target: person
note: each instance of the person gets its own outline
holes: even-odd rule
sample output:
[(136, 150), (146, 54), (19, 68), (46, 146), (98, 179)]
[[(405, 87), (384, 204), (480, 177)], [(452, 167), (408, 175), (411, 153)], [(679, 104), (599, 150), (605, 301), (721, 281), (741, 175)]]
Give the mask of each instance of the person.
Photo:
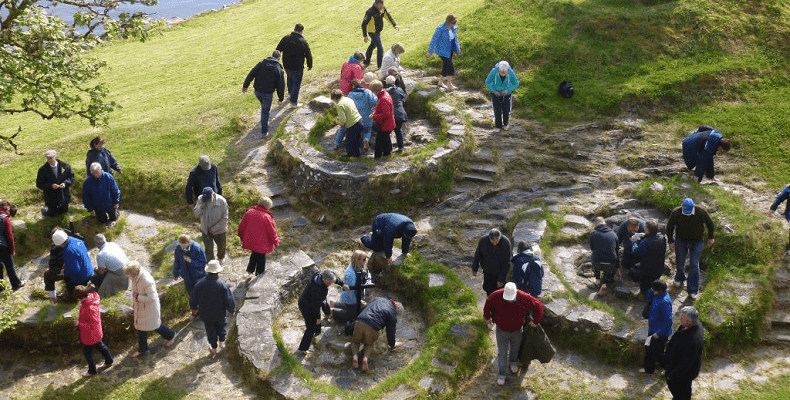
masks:
[(71, 197), (69, 188), (74, 182), (74, 176), (71, 168), (68, 164), (57, 158), (57, 152), (54, 150), (49, 150), (44, 153), (47, 160), (45, 164), (40, 167), (37, 173), (36, 183), (36, 187), (42, 190), (44, 199), (45, 207), (42, 208), (42, 214), (49, 217), (60, 215), (68, 212), (68, 208)]
[(214, 192), (211, 187), (205, 187), (198, 203), (197, 201), (193, 212), (195, 217), (200, 219), (200, 229), (208, 261), (209, 260), (215, 259), (214, 246), (214, 242), (216, 242), (217, 248), (216, 259), (220, 260), (221, 264), (225, 262), (229, 210), (226, 199), (222, 196)]
[(400, 88), (405, 92), (403, 93), (407, 93), (405, 83), (397, 68), (395, 67), (390, 67), (388, 71), (388, 76), (392, 76), (395, 77), (395, 86), (399, 87)]
[(129, 279), (123, 272), (123, 266), (130, 261), (121, 247), (116, 243), (107, 241), (104, 234), (95, 234), (94, 241), (99, 250), (98, 254), (96, 255), (97, 269), (93, 280), (94, 284), (98, 283), (98, 293), (101, 298), (107, 298), (119, 292), (126, 291), (129, 286)]
[(591, 260), (596, 279), (601, 284), (598, 294), (600, 296), (605, 296), (607, 292), (609, 284), (613, 282), (617, 268), (618, 259), (617, 255), (618, 243), (616, 233), (606, 225), (605, 220), (601, 217), (596, 217), (596, 226), (589, 236), (589, 241), (592, 252)]
[(708, 232), (707, 245), (711, 246), (715, 243), (714, 236), (714, 224), (706, 209), (696, 206), (692, 198), (685, 198), (680, 207), (675, 208), (670, 214), (667, 224), (667, 238), (671, 250), (675, 251), (677, 268), (673, 283), (675, 287), (680, 287), (686, 280), (685, 262), (688, 255), (689, 261), (687, 292), (690, 298), (695, 301), (698, 296), (699, 290), (700, 269), (699, 264), (705, 243), (703, 239), (705, 226)]
[[(338, 322), (352, 321), (356, 318), (364, 305), (364, 299), (366, 294), (366, 290), (360, 286), (371, 284), (372, 280), (370, 273), (365, 267), (367, 259), (366, 253), (361, 250), (355, 250), (352, 255), (351, 260), (345, 272), (343, 281), (350, 289), (341, 291), (339, 302), (330, 303), (331, 311), (334, 320)], [(361, 278), (358, 281), (357, 277)]]
[[(658, 226), (655, 220), (648, 220), (645, 224), (645, 234), (638, 242), (633, 244), (633, 256), (636, 262), (639, 266), (629, 270), (629, 276), (635, 281), (640, 283), (640, 289), (641, 293), (647, 293), (652, 282), (660, 278), (664, 271), (664, 266), (666, 254), (666, 241), (663, 235), (658, 232)], [(625, 247), (638, 239), (638, 235), (634, 235)]]
[(246, 93), (250, 84), (254, 81), (254, 92), (261, 105), (261, 111), (260, 120), (262, 137), (268, 136), (268, 124), (271, 106), (275, 90), (280, 103), (284, 100), (284, 92), (285, 82), (283, 69), (279, 62), (281, 54), (280, 51), (275, 50), (270, 58), (269, 56), (254, 66), (248, 74), (243, 84), (242, 93)]
[(337, 121), (341, 128), (345, 130), (345, 144), (347, 157), (360, 157), (360, 139), (363, 128), (362, 119), (353, 100), (343, 96), (343, 92), (338, 89), (334, 89), (331, 94), (331, 100), (336, 104), (337, 112)]
[[(773, 217), (774, 213), (778, 208), (781, 203), (787, 201), (786, 207), (784, 212), (784, 216), (787, 221), (790, 222), (790, 201), (788, 201), (790, 198), (790, 183), (781, 191), (772, 204), (767, 214), (769, 217)], [(787, 245), (790, 249), (790, 243)]]
[[(56, 289), (55, 284), (58, 281), (65, 280), (65, 277), (63, 273), (64, 268), (63, 253), (63, 248), (59, 245), (53, 242), (50, 247), (50, 251), (48, 263), (48, 269), (44, 273), (44, 290), (50, 294), (50, 301), (53, 303), (57, 303)], [(51, 234), (53, 234), (62, 228), (56, 227), (52, 229)], [(67, 290), (68, 297), (73, 294)]]
[(277, 45), (276, 50), (280, 51), (282, 55), (283, 64), (287, 79), (286, 85), (288, 89), (290, 106), (292, 108), (296, 108), (299, 102), (297, 102), (303, 76), (305, 61), (308, 67), (308, 71), (312, 69), (313, 59), (308, 43), (303, 36), (304, 27), (301, 23), (297, 23), (292, 33), (283, 37)]
[(369, 303), (357, 318), (351, 340), (352, 356), (352, 368), (359, 368), (359, 361), (360, 345), (364, 344), (362, 363), (362, 371), (366, 373), (369, 369), (369, 358), (373, 350), (374, 345), (379, 336), (381, 330), (386, 329), (387, 342), (391, 352), (403, 346), (396, 342), (396, 333), (398, 316), (403, 313), (403, 305), (399, 302), (387, 298), (377, 297)]
[(436, 54), (442, 59), (442, 65), (441, 76), (439, 79), (439, 87), (451, 90), (456, 89), (452, 82), (453, 77), (455, 74), (455, 68), (452, 60), (453, 54), (461, 55), (461, 50), (457, 35), (457, 19), (453, 14), (449, 14), (446, 18), (445, 22), (439, 25), (432, 36), (426, 56), (428, 57), (432, 54)]
[[(374, 217), (370, 235), (365, 235), (360, 238), (362, 244), (367, 248), (373, 251), (375, 256), (379, 257), (383, 256), (389, 266), (393, 263), (392, 256), (392, 250), (394, 241), (397, 237), (402, 239), (401, 249), (404, 256), (408, 257), (412, 239), (417, 233), (417, 229), (412, 219), (404, 215), (396, 213), (383, 213)], [(369, 266), (374, 264), (369, 263)]]
[(496, 128), (504, 130), (509, 130), (509, 118), (512, 103), (511, 100), (512, 93), (519, 85), (518, 78), (508, 62), (503, 60), (499, 62), (492, 68), (485, 81), (485, 83), (491, 93), (491, 99), (495, 116), (495, 124)]
[(228, 284), (219, 279), (219, 274), (224, 269), (217, 260), (211, 260), (207, 265), (205, 271), (207, 275), (197, 283), (190, 295), (190, 307), (194, 316), (199, 314), (205, 328), (207, 339), (210, 345), (210, 355), (216, 355), (218, 346), (222, 349), (227, 333), (227, 313), (233, 318), (236, 306), (234, 297)]
[(95, 162), (90, 165), (91, 174), (85, 180), (83, 184), (83, 203), (87, 211), (96, 216), (98, 222), (113, 226), (118, 216), (117, 210), (119, 206), (121, 198), (121, 193), (115, 180), (111, 174), (102, 171), (102, 167), (99, 163)]
[(374, 154), (374, 158), (379, 158), (388, 156), (392, 153), (391, 133), (394, 129), (396, 125), (395, 121), (393, 100), (387, 91), (383, 89), (383, 85), (380, 81), (376, 80), (370, 84), (370, 90), (377, 95), (378, 99), (375, 109), (370, 117), (376, 125), (377, 134)]
[[(374, 93), (364, 86), (362, 82), (357, 79), (352, 80), (353, 89), (347, 95), (348, 98), (352, 99), (361, 117), (362, 129), (362, 140), (363, 148), (366, 152), (369, 148), (369, 143), (371, 136), (373, 122), (370, 116), (373, 112), (378, 101), (378, 97)], [(335, 146), (340, 146), (346, 129), (341, 127), (338, 132), (335, 142)]]
[(483, 274), (483, 283), (482, 287), (486, 294), (486, 296), (490, 296), (494, 291), (504, 286), (507, 280), (507, 276), (510, 268), (510, 261), (512, 249), (510, 240), (497, 229), (495, 227), (479, 240), (475, 251), (472, 266), (472, 275), (476, 277), (478, 271), (482, 266)]
[(365, 60), (365, 56), (361, 51), (357, 51), (353, 55), (349, 57), (348, 61), (344, 63), (341, 69), (341, 75), (338, 87), (346, 96), (353, 89), (352, 82), (354, 79), (362, 81), (364, 74), (364, 68), (362, 64)]
[(520, 241), (517, 246), (518, 253), (511, 260), (513, 267), (513, 280), (516, 285), (517, 289), (525, 292), (536, 298), (542, 293), (542, 281), (544, 274), (543, 267), (540, 262), (540, 256), (534, 254), (530, 245), (524, 241)]
[(683, 159), (689, 171), (694, 171), (696, 181), (701, 183), (704, 175), (710, 180), (715, 180), (715, 171), (713, 158), (720, 147), (725, 152), (730, 151), (731, 145), (729, 139), (723, 138), (721, 132), (714, 128), (702, 124), (698, 129), (687, 136), (682, 142), (682, 151)]
[(509, 365), (510, 373), (515, 374), (519, 372), (517, 363), (522, 335), (522, 329), (527, 321), (527, 315), (532, 314), (530, 326), (536, 328), (543, 318), (543, 304), (533, 296), (517, 289), (516, 284), (509, 281), (504, 287), (496, 290), (487, 297), (483, 310), (484, 318), (489, 326), (496, 325), (496, 338), (498, 353), (497, 357), (498, 363), (498, 373), (496, 383), (500, 386), (504, 385)]
[(80, 342), (83, 348), (83, 354), (88, 364), (88, 371), (81, 376), (86, 377), (95, 376), (98, 372), (93, 354), (93, 350), (98, 350), (104, 358), (104, 364), (100, 370), (107, 370), (113, 363), (113, 357), (107, 346), (103, 341), (103, 333), (100, 308), (101, 306), (100, 297), (98, 293), (92, 289), (83, 285), (79, 285), (74, 288), (73, 297), (81, 301), (78, 320), (74, 322), (79, 329)]
[[(75, 237), (69, 237), (65, 231), (58, 229), (52, 235), (52, 242), (63, 250), (63, 263), (62, 278), (66, 285), (66, 292), (71, 295), (75, 287), (81, 285), (87, 285), (94, 273), (94, 269), (87, 251), (87, 249), (83, 241)], [(50, 301), (56, 304), (57, 300), (54, 287), (54, 282), (58, 280), (58, 276), (48, 276), (45, 273), (45, 287), (49, 287)]]
[(701, 366), (701, 360), (704, 347), (704, 329), (699, 320), (699, 312), (692, 306), (686, 306), (681, 309), (680, 318), (680, 325), (670, 339), (664, 357), (664, 365), (666, 381), (669, 390), (672, 394), (674, 400), (682, 400), (691, 399), (692, 389), (692, 381), (698, 376)]
[[(617, 231), (618, 243), (624, 248), (620, 256), (620, 265), (627, 271), (633, 268), (636, 262), (632, 254), (633, 247), (632, 244), (632, 239), (635, 234), (644, 234), (645, 230), (645, 221), (635, 217), (631, 217), (621, 223)], [(640, 240), (643, 235), (636, 235), (636, 241)]]
[(191, 239), (189, 235), (183, 234), (178, 237), (178, 244), (174, 250), (174, 259), (172, 273), (174, 279), (183, 278), (187, 294), (191, 294), (196, 283), (205, 276), (205, 267), (207, 263), (206, 255), (201, 247), (198, 243)]
[[(4, 266), (10, 282), (13, 292), (25, 286), (25, 282), (18, 277), (15, 270), (14, 258), (15, 252), (15, 243), (13, 231), (13, 227), (10, 217), (17, 215), (17, 206), (12, 204), (6, 200), (0, 200), (0, 263)], [(0, 267), (0, 280), (3, 276), (3, 269)]]
[(120, 174), (122, 174), (122, 170), (118, 162), (112, 152), (104, 146), (104, 140), (101, 136), (97, 136), (90, 141), (90, 149), (86, 155), (86, 169), (89, 174), (91, 173), (90, 169), (90, 165), (95, 162), (99, 163), (101, 166), (103, 171), (113, 175), (113, 170), (117, 171)]
[(330, 315), (331, 310), (326, 298), (328, 291), (328, 287), (334, 283), (343, 286), (343, 290), (349, 290), (348, 286), (344, 285), (343, 281), (336, 277), (335, 273), (330, 270), (323, 270), (325, 271), (315, 273), (305, 287), (298, 300), (298, 307), (303, 317), (305, 324), (305, 330), (299, 346), (298, 351), (302, 353), (306, 353), (311, 345), (313, 337), (321, 333), (321, 310)]
[(366, 51), (364, 65), (366, 68), (370, 65), (373, 49), (377, 49), (377, 67), (381, 69), (384, 49), (381, 39), (380, 34), (384, 26), (382, 17), (386, 16), (395, 29), (399, 31), (399, 26), (394, 20), (391, 15), (384, 6), (384, 0), (375, 0), (372, 6), (366, 12), (361, 25), (363, 34), (364, 42), (368, 43), (370, 37), (370, 44)]
[(396, 68), (396, 75), (404, 74), (405, 69), (400, 66), (400, 57), (405, 51), (405, 47), (400, 43), (394, 43), (384, 56), (379, 72), (379, 79), (383, 81), (390, 75), (391, 68)]
[(648, 322), (648, 330), (647, 334), (649, 338), (646, 342), (645, 347), (644, 367), (640, 372), (650, 374), (654, 373), (656, 364), (663, 365), (664, 353), (664, 348), (667, 341), (672, 332), (672, 301), (668, 292), (666, 283), (659, 279), (651, 283), (650, 287), (647, 291), (647, 301), (649, 305)]
[(280, 243), (272, 213), (268, 210), (272, 209), (273, 201), (267, 196), (261, 196), (257, 204), (247, 210), (238, 226), (237, 233), (242, 243), (242, 248), (251, 252), (246, 272), (251, 274), (260, 275), (265, 272), (266, 260), (266, 254), (271, 253)]
[(153, 278), (147, 270), (141, 267), (137, 261), (132, 261), (124, 266), (124, 273), (129, 276), (132, 288), (134, 327), (138, 332), (138, 350), (132, 353), (131, 357), (137, 357), (143, 354), (147, 354), (149, 350), (147, 339), (147, 333), (150, 331), (155, 331), (161, 335), (166, 341), (165, 346), (170, 347), (174, 342), (175, 332), (167, 326), (161, 321), (159, 296), (156, 289), (156, 284)]
[(371, 84), (378, 79), (375, 73), (369, 71), (364, 73), (362, 85), (367, 88), (370, 88), (370, 84)]
[(402, 129), (403, 123), (407, 121), (408, 117), (405, 108), (406, 93), (400, 87), (396, 86), (396, 77), (391, 75), (386, 78), (387, 90), (393, 102), (395, 125), (394, 131), (398, 148), (396, 152), (402, 152), (404, 148), (404, 138)]

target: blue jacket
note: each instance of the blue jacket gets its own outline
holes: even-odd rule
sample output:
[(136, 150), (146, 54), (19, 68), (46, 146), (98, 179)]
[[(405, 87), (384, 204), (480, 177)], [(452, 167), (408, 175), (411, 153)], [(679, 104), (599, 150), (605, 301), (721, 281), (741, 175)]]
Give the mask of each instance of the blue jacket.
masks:
[(451, 41), (449, 33), (445, 22), (442, 22), (436, 29), (431, 39), (428, 50), (429, 55), (434, 53), (441, 57), (450, 58), (452, 53), (460, 54), (460, 46), (457, 34), (457, 25), (453, 25), (452, 30), (455, 37), (455, 41)]
[(97, 161), (102, 167), (103, 171), (108, 173), (113, 174), (113, 170), (121, 172), (121, 167), (116, 159), (109, 149), (104, 147), (100, 150), (93, 148), (87, 152), (86, 159), (86, 170), (90, 176), (90, 164)]
[(417, 230), (412, 220), (407, 216), (395, 213), (383, 213), (374, 218), (372, 226), (372, 235), (369, 248), (375, 252), (384, 252), (386, 258), (391, 258), (393, 243), (396, 238), (402, 238), (402, 254), (408, 254), (412, 237), (416, 234)]
[(713, 179), (715, 175), (714, 163), (713, 158), (717, 151), (722, 138), (721, 132), (715, 129), (701, 126), (697, 131), (693, 132), (682, 141), (683, 157), (686, 164), (689, 169), (694, 169), (696, 177), (701, 180), (703, 176)]
[(386, 89), (390, 95), (393, 101), (394, 109), (394, 116), (396, 122), (405, 122), (408, 120), (406, 111), (404, 106), (407, 94), (399, 87), (394, 85)]
[(64, 247), (63, 256), (64, 267), (63, 272), (65, 277), (69, 278), (73, 285), (83, 284), (88, 281), (93, 275), (94, 269), (87, 251), (87, 249), (83, 241), (73, 237), (69, 237)]
[(236, 308), (235, 301), (229, 286), (223, 281), (218, 279), (218, 274), (208, 274), (205, 278), (201, 279), (194, 287), (190, 296), (190, 308), (193, 310), (198, 310), (201, 320), (209, 322), (224, 322), (226, 317), (226, 313), (234, 313)]
[[(519, 290), (526, 292), (534, 297), (538, 297), (542, 291), (542, 286), (534, 287), (531, 283), (541, 282), (544, 275), (543, 269), (540, 265), (540, 256), (534, 254), (531, 250), (528, 249), (523, 252), (518, 254), (512, 258), (513, 268), (513, 280)], [(532, 276), (539, 279), (530, 279)]]
[(378, 101), (377, 97), (373, 92), (366, 88), (362, 87), (357, 87), (350, 91), (347, 96), (353, 100), (361, 117), (364, 126), (372, 126), (372, 121), (370, 116), (373, 112)]
[(511, 94), (519, 86), (519, 82), (513, 69), (509, 67), (506, 77), (502, 78), (499, 74), (498, 70), (499, 62), (492, 69), (484, 82), (492, 94), (496, 91), (502, 92), (500, 91), (506, 90)]
[(615, 232), (605, 225), (598, 225), (590, 234), (589, 238), (590, 246), (592, 253), (592, 262), (594, 263), (599, 262), (618, 263), (618, 258), (617, 251), (619, 243)]
[[(343, 281), (347, 286), (352, 287), (357, 285), (356, 278), (356, 272), (354, 268), (353, 263), (350, 263), (345, 272)], [(342, 303), (355, 305), (357, 301), (356, 296), (356, 289), (352, 289), (347, 291), (343, 290), (340, 294), (340, 298)], [(363, 272), (364, 280), (361, 284), (369, 284), (371, 281), (370, 273), (366, 270)], [(365, 290), (362, 291), (363, 295), (363, 299), (365, 295)]]
[(386, 334), (388, 343), (390, 348), (394, 348), (395, 344), (396, 327), (397, 323), (397, 313), (393, 305), (393, 302), (389, 299), (378, 297), (372, 301), (365, 307), (357, 318), (357, 321), (363, 322), (378, 331), (382, 329), (386, 328)]
[[(196, 242), (192, 240), (186, 252), (182, 249), (180, 245), (176, 245), (174, 252), (174, 258), (172, 274), (175, 279), (182, 278), (186, 280), (191, 280), (192, 284), (196, 283), (201, 279), (206, 276), (205, 268), (207, 261), (205, 253), (202, 247)], [(190, 258), (191, 263), (187, 264), (183, 258), (184, 254)]]
[(191, 170), (187, 183), (185, 193), (187, 204), (194, 204), (193, 195), (196, 200), (201, 195), (204, 188), (207, 187), (211, 187), (215, 193), (222, 195), (222, 187), (218, 173), (216, 164), (211, 163), (208, 171), (204, 171), (199, 165)]
[(652, 302), (650, 308), (648, 320), (648, 335), (657, 334), (662, 337), (667, 338), (672, 334), (672, 301), (667, 290), (660, 295), (655, 295), (652, 289), (647, 290), (647, 301)]
[(113, 176), (106, 172), (102, 172), (98, 179), (91, 174), (85, 180), (83, 186), (83, 202), (86, 210), (90, 212), (95, 210), (102, 211), (112, 210), (114, 205), (120, 203), (121, 193)]
[[(770, 208), (772, 211), (776, 211), (781, 203), (790, 199), (790, 185), (787, 185), (777, 197), (773, 203)], [(790, 222), (790, 201), (788, 201), (784, 212), (785, 218)]]

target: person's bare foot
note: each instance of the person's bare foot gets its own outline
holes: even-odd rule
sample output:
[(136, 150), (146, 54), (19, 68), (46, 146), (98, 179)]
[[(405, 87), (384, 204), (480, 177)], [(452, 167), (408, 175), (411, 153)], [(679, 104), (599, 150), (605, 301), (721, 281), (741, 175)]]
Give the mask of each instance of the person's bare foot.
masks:
[(165, 343), (165, 346), (168, 347), (172, 346), (174, 343), (174, 338), (170, 340)]
[(136, 351), (131, 354), (132, 359), (133, 358), (135, 358), (141, 355), (142, 353), (138, 351)]
[(88, 378), (93, 376), (96, 374), (92, 374), (87, 372), (83, 374), (82, 375), (83, 378)]
[(215, 355), (217, 354), (217, 350), (213, 348), (210, 347), (210, 353), (211, 355)]
[(360, 366), (358, 364), (358, 360), (357, 358), (353, 358), (352, 361), (352, 368), (356, 369)]
[(368, 360), (365, 356), (362, 361), (362, 371), (364, 372), (368, 372), (369, 369)]

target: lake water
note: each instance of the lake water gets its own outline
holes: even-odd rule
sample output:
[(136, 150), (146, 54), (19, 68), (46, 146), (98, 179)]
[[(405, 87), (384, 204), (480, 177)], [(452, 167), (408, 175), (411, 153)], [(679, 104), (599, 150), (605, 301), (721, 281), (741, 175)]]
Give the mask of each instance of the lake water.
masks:
[[(227, 5), (240, 1), (238, 0), (159, 0), (158, 4), (154, 6), (145, 6), (137, 4), (124, 6), (120, 11), (111, 14), (116, 15), (120, 12), (136, 12), (141, 11), (150, 15), (152, 20), (158, 20), (163, 18), (169, 20), (177, 17), (182, 19), (186, 19), (202, 12), (209, 10), (220, 9)], [(71, 22), (73, 13), (77, 10), (75, 7), (62, 4), (56, 6), (47, 8), (50, 13), (62, 18), (67, 23)]]

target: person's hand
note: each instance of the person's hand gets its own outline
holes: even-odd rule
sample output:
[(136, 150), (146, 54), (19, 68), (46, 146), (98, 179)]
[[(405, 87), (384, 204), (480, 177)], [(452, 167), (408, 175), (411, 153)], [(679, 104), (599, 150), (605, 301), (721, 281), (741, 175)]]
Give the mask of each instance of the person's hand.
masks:
[(656, 334), (653, 334), (652, 337), (653, 339), (657, 339), (660, 337)]
[(675, 249), (675, 244), (673, 243), (669, 245), (670, 250), (674, 251)]
[(501, 282), (497, 282), (497, 287), (501, 288), (504, 287), (505, 283)]
[(508, 90), (505, 90), (501, 91), (501, 93), (504, 97), (505, 96), (509, 94), (509, 91)]
[(475, 277), (477, 276), (477, 272), (472, 272), (472, 276)]
[(369, 39), (366, 35), (364, 38), (364, 42), (367, 43), (368, 43)]
[(192, 310), (191, 311), (192, 315), (194, 316), (198, 315), (198, 310), (196, 309)]
[(500, 92), (499, 91), (495, 91), (492, 93), (496, 96), (500, 96)]
[(316, 320), (316, 325), (321, 325), (321, 321), (322, 321), (320, 318)]
[(247, 87), (243, 87), (242, 89), (242, 93), (246, 93), (248, 90), (248, 88)]
[(425, 55), (426, 55), (427, 58), (430, 58), (431, 54), (430, 52), (426, 51)]
[(54, 184), (54, 183), (51, 185), (52, 189), (60, 189), (60, 185), (58, 184)]
[(120, 175), (122, 175), (122, 170), (118, 170), (117, 173)]
[(388, 265), (391, 265), (393, 262), (392, 257), (389, 257), (387, 260)]
[(74, 322), (74, 326), (79, 326), (79, 320), (75, 320)]
[(395, 25), (394, 28), (395, 29), (399, 31), (399, 25)]
[(530, 327), (535, 328), (539, 326), (533, 322), (530, 322)]
[[(191, 258), (185, 255), (184, 254), (183, 258), (185, 262), (190, 263), (191, 263)], [(177, 277), (176, 279), (178, 279)]]
[(767, 214), (768, 217), (773, 217), (774, 215), (774, 210), (769, 210)]
[(118, 209), (119, 205), (120, 204), (114, 204), (113, 207), (114, 209)]
[(350, 290), (350, 287), (347, 285), (343, 285), (343, 290), (348, 291)]
[(715, 240), (716, 239), (710, 238), (712, 239), (708, 239), (707, 244), (708, 246), (712, 246), (714, 244)]

